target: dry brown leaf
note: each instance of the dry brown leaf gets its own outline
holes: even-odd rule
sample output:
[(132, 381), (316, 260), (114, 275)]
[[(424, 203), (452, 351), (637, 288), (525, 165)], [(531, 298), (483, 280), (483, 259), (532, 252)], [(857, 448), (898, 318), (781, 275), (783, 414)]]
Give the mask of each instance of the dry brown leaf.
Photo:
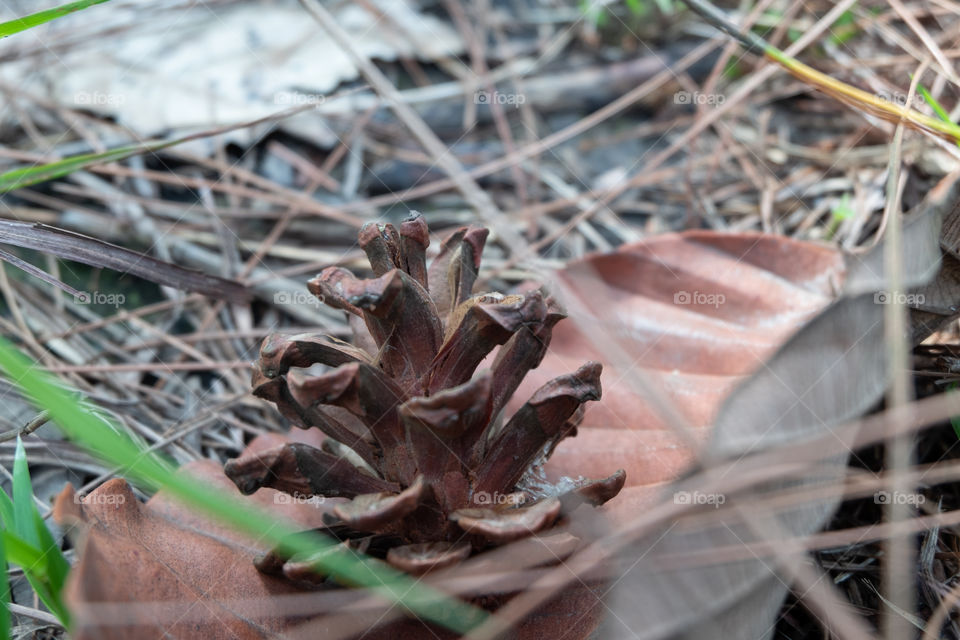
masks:
[[(551, 474), (578, 473), (593, 477), (612, 467), (627, 470), (627, 488), (605, 508), (625, 515), (652, 498), (660, 487), (685, 471), (694, 455), (645, 394), (630, 382), (640, 372), (654, 387), (648, 391), (667, 401), (686, 421), (696, 442), (705, 441), (722, 401), (808, 319), (830, 303), (842, 285), (846, 269), (842, 255), (833, 249), (780, 237), (753, 233), (723, 235), (704, 230), (654, 237), (610, 254), (593, 256), (573, 264), (558, 275), (566, 290), (576, 298), (561, 298), (571, 317), (556, 326), (549, 351), (540, 367), (529, 374), (515, 397), (526, 397), (535, 387), (576, 363), (592, 357), (604, 362), (602, 401), (589, 407), (577, 437), (562, 442), (546, 467)], [(598, 336), (611, 338), (621, 358), (614, 362), (597, 345)]]
[[(269, 550), (268, 545), (247, 538), (160, 493), (143, 505), (122, 479), (111, 480), (78, 501), (70, 485), (57, 499), (54, 514), (57, 521), (74, 527), (80, 559), (70, 575), (66, 595), (73, 617), (72, 637), (78, 640), (102, 640), (156, 637), (159, 629), (170, 637), (235, 640), (271, 637), (295, 621), (294, 610), (284, 614), (274, 596), (303, 593), (285, 580), (266, 576), (254, 567), (254, 557)], [(264, 489), (249, 498), (272, 515), (307, 529), (322, 526), (322, 514), (334, 505), (311, 502), (294, 503), (275, 490)], [(236, 496), (241, 495), (216, 462), (201, 459), (183, 466), (179, 473), (189, 474), (195, 481)], [(258, 450), (286, 442), (291, 438), (270, 434), (254, 439), (249, 449)], [(314, 432), (295, 430), (290, 435), (315, 445), (320, 443)]]
[[(605, 631), (606, 637), (677, 638), (723, 637), (740, 638), (768, 638), (774, 631), (776, 616), (789, 585), (807, 563), (803, 545), (784, 547), (783, 537), (803, 538), (822, 527), (838, 502), (849, 446), (838, 438), (824, 452), (820, 464), (732, 495), (712, 494), (731, 503), (694, 526), (681, 520), (649, 531), (624, 557), (631, 567), (620, 580)], [(884, 330), (885, 296), (876, 297), (885, 287), (884, 246), (878, 246), (868, 255), (858, 256), (844, 284), (842, 297), (802, 326), (746, 380), (737, 386), (719, 409), (710, 438), (701, 453), (706, 460), (734, 462), (730, 475), (737, 475), (736, 463), (753, 452), (780, 447), (785, 464), (789, 459), (788, 444), (828, 434), (832, 427), (864, 413), (882, 397), (888, 379)], [(920, 285), (935, 275), (941, 258), (937, 242), (942, 214), (955, 206), (957, 182), (952, 175), (937, 185), (905, 227), (902, 280), (907, 288)], [(735, 561), (720, 557), (689, 566), (675, 560), (696, 552), (710, 559), (709, 550), (726, 546), (743, 547), (756, 542), (769, 543), (786, 555)], [(697, 487), (697, 476), (674, 484), (661, 499), (676, 504), (680, 495), (689, 496), (698, 489), (709, 497), (710, 487)], [(812, 491), (813, 499), (783, 501), (776, 507), (764, 506), (762, 500), (793, 490)], [(834, 615), (829, 624), (842, 624), (846, 632), (868, 637), (857, 618)], [(829, 597), (821, 588), (819, 598)], [(808, 580), (818, 583), (815, 573)]]

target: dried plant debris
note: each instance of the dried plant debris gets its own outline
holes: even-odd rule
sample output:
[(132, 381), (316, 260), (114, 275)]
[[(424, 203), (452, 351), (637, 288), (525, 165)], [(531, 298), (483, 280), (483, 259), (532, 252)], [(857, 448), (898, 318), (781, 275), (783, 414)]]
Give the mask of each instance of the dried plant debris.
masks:
[[(88, 37), (110, 40), (110, 50), (82, 46), (58, 52), (57, 64), (39, 69), (31, 58), (18, 58), (14, 52), (49, 42), (45, 34), (25, 32), (19, 40), (0, 43), (0, 56), (10, 55), (15, 58), (2, 72), (4, 81), (116, 120), (146, 139), (168, 130), (182, 131), (256, 119), (292, 107), (320, 108), (341, 83), (355, 79), (359, 72), (350, 60), (330, 39), (318, 37), (318, 29), (295, 3), (281, 3), (266, 7), (256, 3), (215, 2), (203, 7), (165, 3), (150, 8), (148, 20), (137, 2), (115, 2), (108, 11), (75, 15), (70, 28)], [(375, 0), (372, 12), (360, 6), (345, 6), (336, 12), (362, 52), (377, 59), (418, 58), (429, 61), (460, 53), (464, 45), (449, 24), (403, 1)], [(337, 138), (321, 119), (307, 116), (285, 121), (284, 129), (327, 146), (335, 145)], [(229, 140), (246, 144), (258, 138), (256, 130), (242, 130), (230, 133)], [(342, 112), (351, 108), (342, 103), (330, 112)], [(196, 64), (201, 51), (206, 61)]]

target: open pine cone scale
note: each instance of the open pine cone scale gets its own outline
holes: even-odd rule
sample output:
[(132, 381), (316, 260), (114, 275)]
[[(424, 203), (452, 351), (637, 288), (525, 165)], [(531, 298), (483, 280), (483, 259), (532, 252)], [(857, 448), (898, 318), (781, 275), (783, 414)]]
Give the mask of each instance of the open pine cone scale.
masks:
[[(411, 574), (460, 561), (473, 550), (518, 539), (554, 526), (563, 515), (584, 502), (599, 505), (616, 495), (625, 483), (623, 470), (599, 481), (565, 478), (556, 484), (548, 483), (541, 468), (560, 440), (575, 434), (585, 402), (600, 399), (600, 364), (591, 362), (544, 385), (505, 422), (500, 414), (528, 371), (538, 366), (546, 353), (553, 326), (565, 316), (541, 290), (515, 295), (473, 294), (487, 230), (465, 226), (449, 236), (428, 268), (425, 260), (430, 237), (424, 219), (415, 214), (398, 226), (366, 224), (358, 236), (375, 276), (365, 280), (340, 267), (328, 267), (307, 286), (327, 304), (351, 314), (357, 345), (376, 345), (375, 353), (328, 336), (315, 334), (273, 335), (264, 340), (253, 376), (253, 394), (272, 402), (296, 427), (317, 427), (328, 436), (322, 450), (296, 442), (228, 462), (225, 472), (245, 494), (266, 486), (296, 495), (348, 498), (332, 511), (339, 521), (330, 525), (391, 540), (386, 560)], [(288, 561), (284, 573), (302, 575), (303, 566)], [(480, 364), (499, 346), (489, 370), (476, 371)]]

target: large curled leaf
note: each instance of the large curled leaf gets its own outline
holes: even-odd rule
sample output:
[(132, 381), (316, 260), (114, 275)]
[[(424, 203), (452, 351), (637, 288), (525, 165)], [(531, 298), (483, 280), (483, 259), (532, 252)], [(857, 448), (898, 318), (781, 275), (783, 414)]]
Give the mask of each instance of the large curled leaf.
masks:
[[(621, 562), (630, 567), (619, 582), (605, 630), (607, 637), (656, 638), (770, 638), (776, 617), (793, 575), (782, 563), (805, 562), (802, 548), (793, 549), (794, 556), (760, 558), (746, 549), (756, 543), (774, 543), (770, 548), (783, 548), (783, 537), (802, 538), (819, 530), (835, 507), (849, 449), (838, 439), (816, 467), (730, 495), (714, 494), (696, 475), (671, 485), (661, 495), (629, 496), (617, 516), (626, 519), (638, 517), (637, 505), (697, 503), (700, 498), (711, 513), (696, 520), (686, 517), (649, 529), (629, 550)], [(880, 247), (855, 261), (875, 268), (847, 268), (856, 275), (844, 285), (842, 296), (795, 331), (775, 322), (776, 315), (754, 325), (748, 335), (724, 326), (719, 332), (694, 334), (690, 339), (715, 343), (705, 353), (726, 354), (728, 358), (715, 360), (715, 366), (728, 362), (731, 375), (753, 367), (753, 374), (724, 391), (701, 378), (685, 375), (676, 353), (669, 354), (676, 364), (675, 369), (654, 371), (650, 379), (661, 379), (671, 402), (697, 429), (697, 416), (682, 399), (682, 393), (707, 389), (726, 396), (722, 405), (700, 405), (714, 410), (712, 429), (699, 456), (708, 461), (735, 461), (728, 475), (736, 477), (736, 462), (749, 454), (828, 433), (831, 427), (862, 414), (882, 396), (887, 383), (884, 331), (884, 297), (875, 297), (884, 284)], [(941, 214), (949, 204), (953, 180), (941, 183), (907, 225), (904, 282), (913, 287), (933, 275), (940, 259), (935, 242)], [(825, 295), (832, 289), (838, 292), (844, 269), (832, 261), (828, 279), (812, 277), (801, 245), (794, 245), (791, 253), (764, 252), (766, 263), (750, 257), (751, 250), (735, 256), (734, 263), (766, 264), (771, 274), (789, 278), (793, 272), (798, 291), (779, 300), (787, 312), (810, 293)], [(774, 506), (763, 501), (790, 491), (822, 490), (812, 498), (782, 501)], [(752, 346), (778, 331), (783, 344), (771, 355)], [(707, 319), (744, 320), (750, 316), (723, 312), (719, 308), (702, 308)], [(652, 368), (650, 355), (659, 349), (655, 339), (642, 346), (638, 365)], [(744, 279), (728, 277), (723, 269), (713, 271), (712, 279), (730, 283), (738, 292)], [(710, 555), (710, 549), (744, 549), (740, 559)], [(648, 433), (633, 433), (634, 443), (621, 446), (642, 449)], [(763, 308), (763, 288), (754, 280), (758, 308)], [(741, 238), (729, 238), (724, 246), (743, 246)], [(683, 331), (676, 324), (662, 329), (665, 334)], [(696, 562), (679, 562), (694, 553), (701, 559)], [(637, 332), (635, 320), (628, 336), (645, 335)], [(618, 340), (616, 344), (634, 346), (630, 341)]]
[(549, 474), (579, 473), (594, 477), (613, 467), (627, 470), (627, 488), (607, 509), (625, 513), (654, 496), (660, 487), (686, 470), (694, 454), (664, 418), (655, 400), (669, 404), (688, 424), (693, 442), (706, 441), (720, 405), (734, 387), (755, 371), (801, 325), (828, 304), (841, 287), (845, 271), (842, 255), (829, 248), (761, 234), (722, 234), (698, 231), (660, 236), (576, 263), (559, 274), (561, 286), (555, 288), (571, 318), (558, 324), (543, 364), (529, 375), (515, 397), (524, 397), (549, 378), (588, 358), (603, 360), (603, 401), (589, 407), (576, 437), (562, 442), (547, 465)]

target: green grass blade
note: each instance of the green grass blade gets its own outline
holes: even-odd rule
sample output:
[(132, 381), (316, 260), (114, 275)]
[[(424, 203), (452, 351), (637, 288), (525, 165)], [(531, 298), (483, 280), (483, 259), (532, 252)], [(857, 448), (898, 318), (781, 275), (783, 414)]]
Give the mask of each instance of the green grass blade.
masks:
[(34, 521), (34, 515), (35, 507), (33, 503), (33, 492), (24, 448), (21, 440), (18, 435), (13, 466), (13, 485), (12, 489), (13, 497), (14, 518), (10, 526), (17, 535), (32, 546), (39, 547), (39, 538)]
[[(29, 544), (8, 529), (4, 529), (0, 541), (6, 551), (6, 560), (21, 567), (25, 576), (38, 597), (44, 604), (61, 622), (66, 628), (69, 624), (69, 612), (61, 598), (64, 580), (60, 579), (58, 584), (53, 581), (48, 573), (50, 550), (43, 551)], [(4, 569), (4, 581), (6, 578), (5, 565), (1, 565)], [(0, 583), (0, 589), (5, 588), (4, 584)], [(55, 552), (62, 557), (58, 548)]]
[(21, 440), (18, 436), (13, 468), (13, 520), (10, 526), (16, 534), (23, 542), (39, 551), (39, 556), (33, 563), (21, 565), (28, 580), (40, 599), (66, 627), (69, 622), (69, 614), (60, 597), (70, 567), (60, 549), (47, 528), (33, 501), (33, 493), (25, 451)]
[(99, 153), (82, 154), (46, 164), (27, 167), (12, 170), (0, 175), (0, 193), (5, 193), (23, 187), (60, 177), (93, 165), (122, 160), (141, 153), (155, 151), (177, 144), (183, 140), (168, 141), (125, 146)]
[(313, 532), (302, 532), (285, 523), (281, 523), (264, 511), (225, 493), (198, 484), (190, 477), (174, 474), (174, 469), (157, 456), (140, 448), (126, 432), (111, 425), (105, 419), (78, 404), (70, 392), (60, 387), (52, 376), (39, 370), (7, 341), (0, 338), (0, 366), (38, 406), (48, 410), (51, 418), (68, 437), (108, 463), (121, 466), (125, 475), (149, 488), (162, 489), (178, 499), (235, 528), (274, 546), (286, 555), (308, 555), (315, 558), (315, 568), (347, 585), (363, 587), (419, 616), (463, 634), (490, 619), (487, 612), (425, 585), (380, 561), (345, 550), (328, 538)]
[(69, 628), (69, 611), (66, 606), (62, 601), (59, 593), (54, 591), (49, 583), (34, 571), (28, 571), (24, 568), (24, 574), (32, 588), (40, 600), (59, 621), (65, 628)]
[(0, 523), (7, 527), (12, 526), (14, 519), (14, 514), (13, 503), (8, 495), (2, 490), (0, 490)]
[(34, 514), (34, 521), (39, 540), (39, 549), (43, 552), (46, 574), (53, 592), (59, 595), (62, 591), (65, 585), (70, 566), (63, 553), (40, 514), (35, 509)]
[[(50, 611), (56, 616), (66, 628), (69, 623), (69, 611), (61, 600), (62, 587), (58, 588), (51, 583), (45, 571), (47, 565), (46, 558), (47, 553), (30, 545), (7, 529), (0, 538), (0, 542), (5, 548), (8, 561), (21, 567), (29, 583), (39, 598)], [(0, 584), (0, 589), (4, 588), (4, 584)], [(4, 581), (7, 574), (4, 570)]]
[(831, 211), (831, 218), (826, 233), (827, 239), (832, 239), (844, 220), (851, 218), (856, 214), (852, 207), (849, 193), (844, 193), (841, 198), (840, 202), (835, 205)]
[(7, 551), (6, 536), (0, 536), (0, 640), (6, 640), (11, 637), (11, 618), (9, 606), (10, 602), (10, 593), (7, 566)]
[(9, 36), (16, 33), (21, 32), (94, 5), (104, 3), (110, 0), (81, 0), (70, 3), (15, 19), (0, 24), (0, 38)]
[(951, 122), (948, 112), (940, 104), (921, 83), (917, 85), (917, 90), (923, 98), (932, 108), (937, 115), (945, 122)]
[(741, 31), (739, 27), (730, 21), (722, 11), (706, 0), (683, 0), (687, 5), (711, 24), (721, 29), (748, 48), (762, 53), (782, 66), (800, 80), (837, 99), (873, 114), (895, 124), (903, 123), (943, 138), (947, 137), (960, 143), (960, 125), (930, 116), (906, 106), (902, 106), (883, 99), (876, 95), (848, 84), (821, 72), (778, 49), (751, 31)]
[(211, 130), (193, 133), (176, 139), (149, 142), (119, 147), (100, 153), (81, 154), (42, 165), (33, 165), (19, 168), (0, 174), (0, 194), (22, 187), (57, 178), (82, 169), (107, 162), (119, 161), (143, 153), (155, 152), (191, 141), (205, 139), (233, 131), (248, 128), (294, 115), (313, 107), (306, 105), (291, 108), (282, 112), (243, 122), (230, 124)]
[[(2, 533), (2, 542), (5, 546), (7, 562), (18, 565), (23, 568), (43, 565), (43, 553), (38, 548), (31, 546), (14, 533), (5, 528)], [(41, 570), (32, 572), (41, 579), (46, 579), (46, 575)]]
[[(917, 83), (917, 91), (927, 103), (934, 111), (939, 118), (945, 122), (953, 124), (948, 113), (937, 100), (933, 97), (922, 83)], [(958, 140), (956, 144), (960, 148), (960, 140)]]

